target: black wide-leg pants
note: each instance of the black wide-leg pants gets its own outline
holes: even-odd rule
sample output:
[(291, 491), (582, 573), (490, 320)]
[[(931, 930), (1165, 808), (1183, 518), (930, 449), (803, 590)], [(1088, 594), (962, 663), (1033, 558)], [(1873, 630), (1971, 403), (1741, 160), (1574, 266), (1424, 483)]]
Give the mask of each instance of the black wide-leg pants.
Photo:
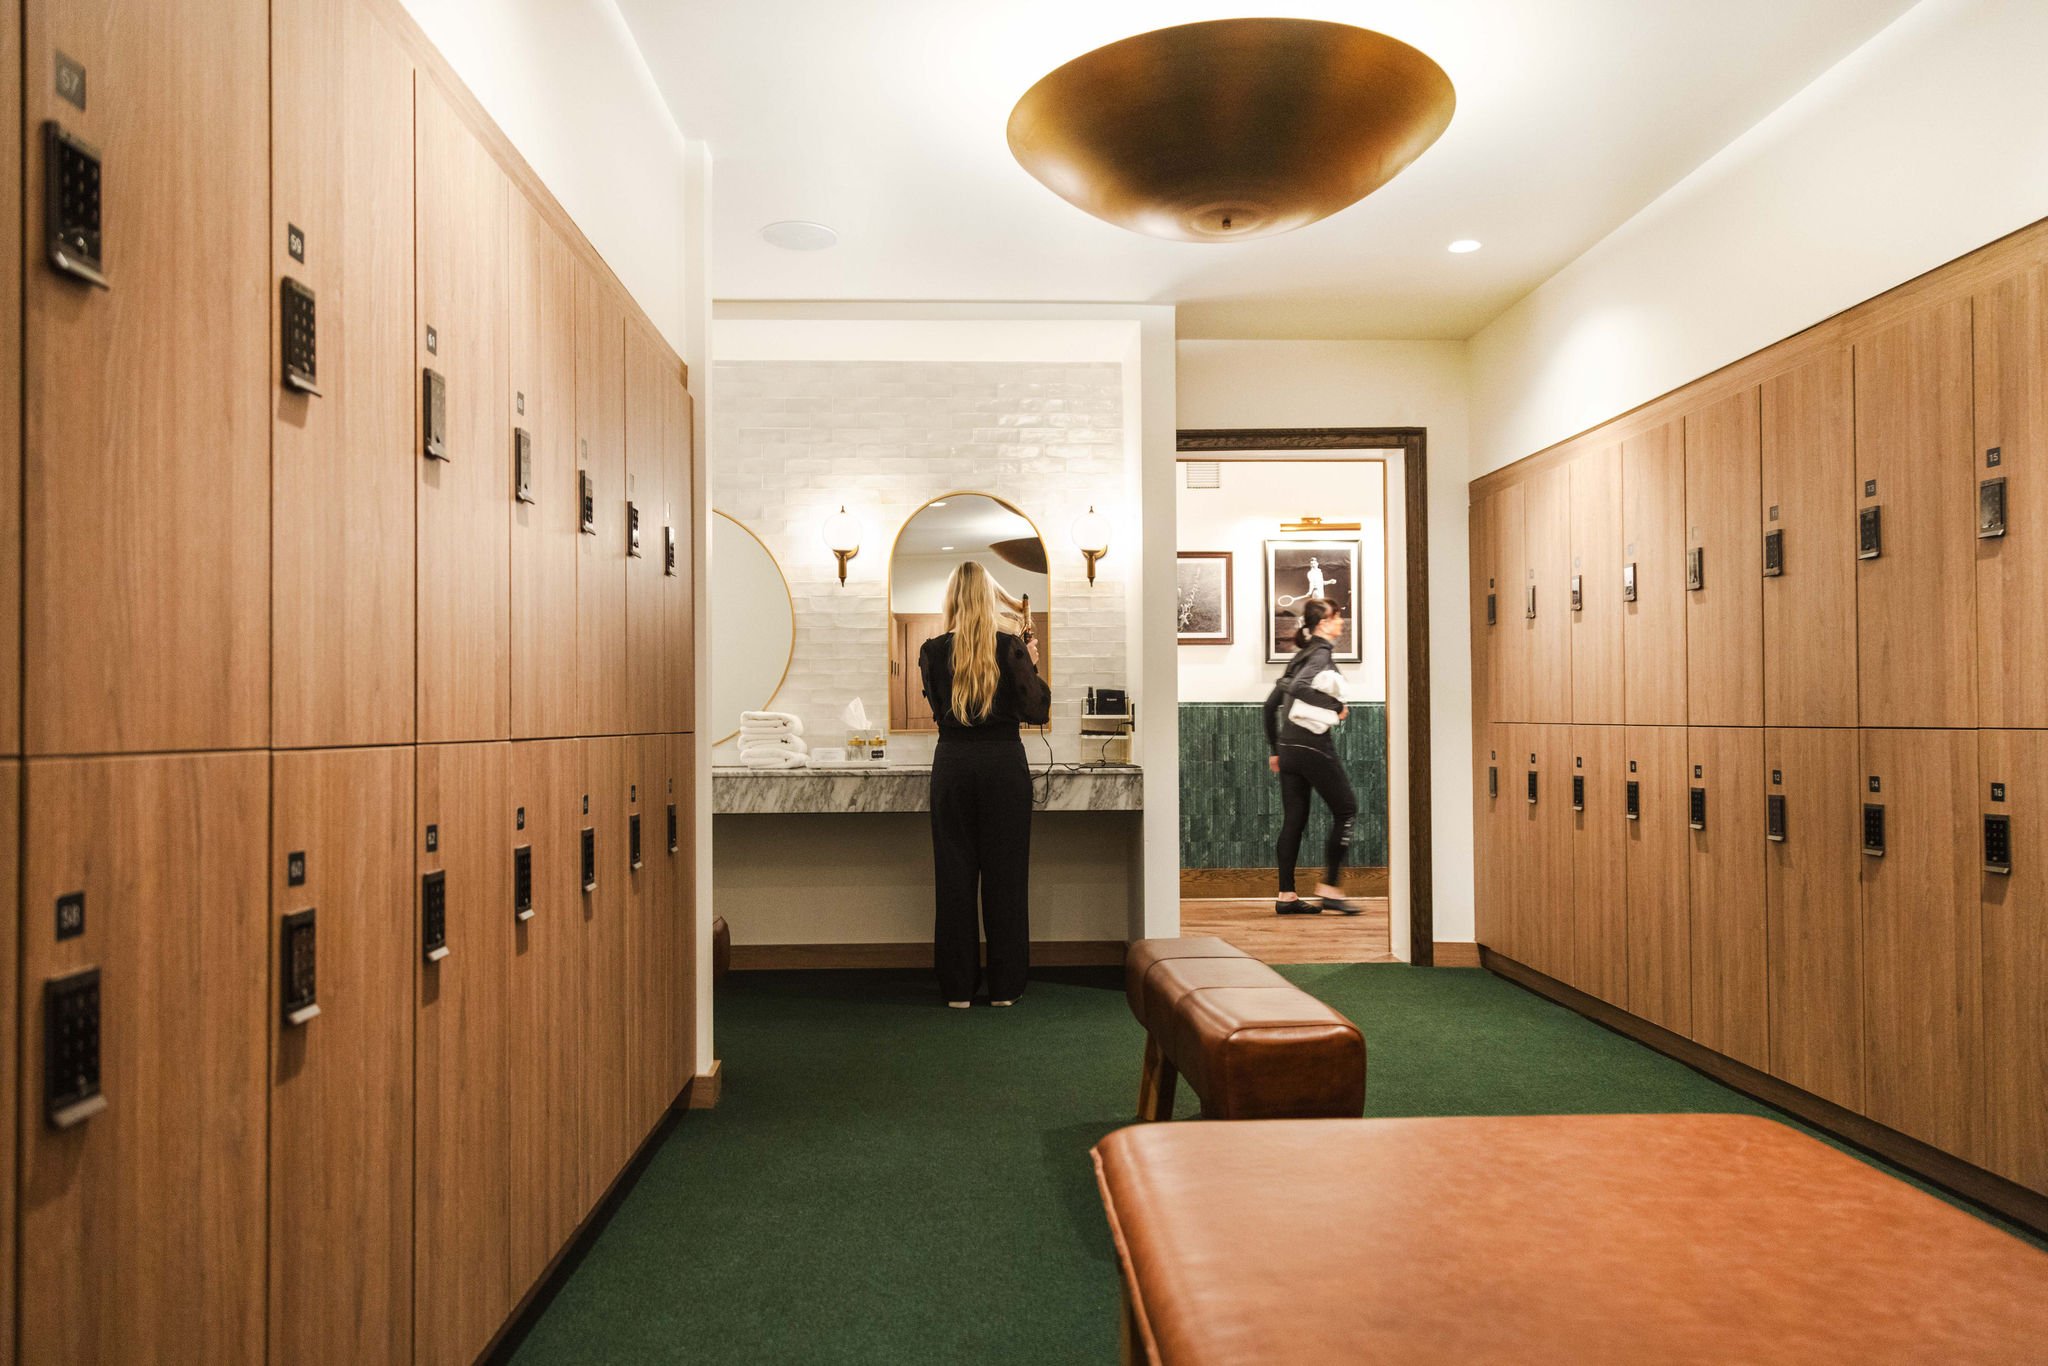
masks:
[(942, 994), (949, 1001), (973, 999), (978, 976), (982, 930), (987, 938), (987, 987), (992, 1000), (1014, 1000), (1024, 992), (1029, 972), (1028, 883), (1032, 781), (1022, 742), (940, 742), (934, 754), (930, 800), (935, 873), (935, 966)]

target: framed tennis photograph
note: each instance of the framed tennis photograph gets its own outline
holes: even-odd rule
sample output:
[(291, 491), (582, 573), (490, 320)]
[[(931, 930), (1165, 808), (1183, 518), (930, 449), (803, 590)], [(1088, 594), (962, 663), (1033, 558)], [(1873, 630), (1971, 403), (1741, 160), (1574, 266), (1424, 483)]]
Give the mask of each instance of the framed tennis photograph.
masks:
[(1180, 551), (1176, 562), (1176, 621), (1179, 644), (1230, 645), (1234, 638), (1233, 605), (1233, 554), (1227, 551)]
[(1362, 657), (1355, 612), (1359, 594), (1359, 539), (1342, 540), (1269, 540), (1265, 542), (1268, 663), (1286, 662), (1296, 652), (1295, 635), (1301, 624), (1301, 604), (1313, 597), (1326, 597), (1336, 604), (1344, 620), (1342, 634), (1332, 642), (1335, 662), (1358, 663)]

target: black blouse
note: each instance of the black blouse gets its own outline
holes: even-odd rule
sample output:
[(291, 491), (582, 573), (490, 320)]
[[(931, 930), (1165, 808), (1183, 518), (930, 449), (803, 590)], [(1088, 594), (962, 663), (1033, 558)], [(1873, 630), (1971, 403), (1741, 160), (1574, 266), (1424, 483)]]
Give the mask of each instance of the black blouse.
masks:
[(954, 715), (951, 705), (953, 674), (953, 635), (949, 632), (926, 641), (920, 650), (919, 667), (925, 696), (936, 720), (941, 741), (1017, 741), (1019, 725), (1047, 725), (1051, 698), (1050, 687), (1038, 673), (1023, 639), (1002, 631), (995, 636), (999, 678), (989, 713), (981, 723), (971, 724)]

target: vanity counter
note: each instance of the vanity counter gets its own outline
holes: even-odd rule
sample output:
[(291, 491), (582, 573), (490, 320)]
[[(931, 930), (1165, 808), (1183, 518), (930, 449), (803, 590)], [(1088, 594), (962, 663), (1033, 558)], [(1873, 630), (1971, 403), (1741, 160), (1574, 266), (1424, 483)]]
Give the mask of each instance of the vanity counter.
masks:
[[(722, 765), (713, 767), (713, 813), (720, 816), (825, 813), (913, 813), (929, 811), (930, 765), (762, 770)], [(1038, 766), (1032, 770), (1039, 812), (1142, 810), (1142, 772), (1137, 766), (1055, 766), (1049, 774)]]

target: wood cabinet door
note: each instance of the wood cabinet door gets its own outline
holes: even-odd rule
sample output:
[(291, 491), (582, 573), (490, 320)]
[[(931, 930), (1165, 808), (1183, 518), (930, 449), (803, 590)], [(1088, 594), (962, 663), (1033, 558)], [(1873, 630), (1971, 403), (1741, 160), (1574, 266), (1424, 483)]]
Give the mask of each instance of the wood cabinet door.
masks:
[(614, 735), (628, 731), (626, 483), (626, 373), (624, 309), (610, 288), (587, 267), (576, 270), (576, 446), (579, 469), (590, 493), (590, 521), (578, 538), (577, 589), (578, 692), (582, 703), (581, 734)]
[(669, 736), (670, 760), (667, 822), (673, 832), (668, 846), (671, 863), (672, 933), (676, 947), (671, 982), (674, 995), (673, 1018), (676, 1070), (671, 1095), (676, 1095), (697, 1076), (697, 1031), (699, 936), (697, 917), (695, 835), (697, 736), (688, 732)]
[(624, 938), (627, 969), (624, 994), (629, 1153), (638, 1148), (666, 1107), (665, 1086), (673, 1066), (664, 997), (673, 947), (668, 935), (670, 882), (665, 846), (658, 843), (667, 769), (667, 737), (641, 735), (628, 740), (625, 803), (626, 837), (616, 869), (625, 889)]
[(669, 652), (663, 725), (670, 733), (695, 731), (696, 666), (694, 593), (695, 499), (693, 489), (695, 403), (678, 376), (666, 388), (665, 456), (664, 589), (667, 603)]
[(1521, 962), (1512, 922), (1513, 896), (1505, 871), (1514, 866), (1517, 807), (1519, 765), (1512, 761), (1512, 729), (1495, 723), (1477, 731), (1475, 783), (1475, 933), (1479, 944)]
[(1865, 1111), (1871, 1118), (1969, 1160), (1980, 1160), (1984, 1102), (1981, 1078), (1982, 1029), (1977, 775), (1978, 737), (1970, 731), (1866, 730), (1861, 734), (1866, 822), (1873, 807), (1883, 813), (1883, 853), (1863, 856), (1861, 882), (1865, 971), (1864, 1011)]
[[(0, 373), (11, 381), (0, 385), (0, 754), (18, 755), (21, 751), (22, 446), (22, 273), (23, 180), (21, 109), (21, 6), (19, 0), (0, 0), (0, 260), (9, 264), (0, 274)], [(0, 1295), (0, 1322), (12, 1322), (11, 1253), (0, 1253), (0, 1274), (10, 1281)], [(0, 1347), (0, 1362), (12, 1361), (12, 1346)]]
[(364, 3), (280, 4), (271, 9), (271, 244), (273, 336), (281, 337), (283, 292), (299, 284), (314, 292), (316, 395), (275, 377), (271, 400), (273, 560), (271, 582), (271, 742), (279, 748), (404, 743), (414, 739), (414, 536), (416, 387), (413, 363), (414, 215), (413, 69), (404, 49)]
[(1685, 450), (1682, 418), (1631, 437), (1622, 442), (1623, 538), (1621, 579), (1612, 588), (1623, 595), (1624, 718), (1629, 725), (1684, 725), (1687, 713), (1686, 682), (1687, 667), (1685, 565)]
[[(103, 290), (52, 266), (41, 236), (24, 254), (22, 375), (25, 743), (29, 753), (52, 755), (261, 747), (270, 741), (270, 398), (275, 379), (269, 334), (269, 7), (260, 0), (32, 0), (23, 7), (26, 123), (25, 223), (42, 224), (48, 163), (43, 131), (47, 120), (98, 151)], [(56, 92), (51, 54), (62, 53), (89, 72), (91, 99), (83, 110)]]
[(1686, 1037), (1691, 1037), (1691, 912), (1689, 888), (1687, 731), (1682, 727), (1631, 727), (1624, 732), (1624, 819), (1626, 823), (1626, 898), (1629, 1010), (1646, 1020)]
[[(1922, 309), (1854, 346), (1859, 553), (1857, 581), (1859, 717), (1864, 727), (1973, 727), (1976, 723), (1976, 492), (1972, 457), (1972, 341), (1970, 300), (1960, 299)], [(1874, 519), (1874, 554), (1862, 546), (1862, 520)]]
[(1626, 1010), (1628, 965), (1626, 895), (1626, 850), (1628, 839), (1623, 772), (1626, 746), (1623, 728), (1616, 726), (1573, 726), (1571, 734), (1573, 752), (1571, 764), (1574, 917), (1571, 986)]
[(2036, 265), (1992, 285), (1973, 299), (1975, 434), (1972, 463), (1981, 502), (1985, 482), (2002, 481), (2004, 534), (1987, 536), (1979, 506), (1976, 578), (1979, 726), (2048, 728), (2048, 690), (2040, 686), (2048, 665), (2048, 499), (2048, 266)]
[(423, 436), (416, 510), (418, 736), (421, 742), (498, 739), (510, 736), (509, 531), (512, 465), (509, 387), (509, 185), (506, 176), (430, 80), (416, 82), (417, 160), (417, 377), (437, 376), (444, 387), (445, 428), (434, 457)]
[(1754, 726), (1762, 724), (1762, 620), (1759, 431), (1759, 391), (1750, 387), (1692, 412), (1685, 417), (1687, 668), (1688, 720), (1693, 726)]
[(1762, 583), (1763, 614), (1764, 719), (1772, 726), (1854, 726), (1856, 722), (1856, 541), (1853, 376), (1849, 351), (1831, 351), (1762, 384), (1762, 495), (1765, 537), (1775, 537), (1775, 573), (1767, 550)]
[(1496, 555), (1498, 496), (1475, 497), (1468, 507), (1469, 620), (1474, 718), (1478, 726), (1499, 719), (1498, 678), (1501, 662), (1497, 643), (1502, 632), (1503, 606)]
[(1689, 771), (1688, 807), (1692, 949), (1692, 1038), (1701, 1043), (1760, 1070), (1769, 1066), (1763, 736), (1758, 728), (1692, 728), (1688, 731)]
[(1502, 488), (1491, 496), (1493, 507), (1493, 559), (1498, 579), (1494, 648), (1497, 720), (1514, 723), (1530, 720), (1531, 630), (1524, 611), (1529, 574), (1525, 546), (1524, 512), (1527, 490), (1523, 483)]
[(664, 345), (645, 325), (634, 320), (626, 328), (626, 509), (628, 547), (626, 602), (627, 613), (628, 731), (642, 734), (664, 731), (667, 708), (664, 692), (669, 679), (668, 598), (661, 540), (666, 498), (668, 391), (676, 379)]
[[(192, 1362), (261, 1364), (265, 1358), (266, 1063), (271, 979), (265, 884), (268, 755), (251, 753), (35, 761), (27, 765), (24, 904), (36, 909), (22, 918), (23, 1039), (20, 1102), (19, 1263), (21, 1360), (39, 1363)], [(99, 1089), (106, 1109), (60, 1129), (48, 1118), (47, 1034), (52, 984), (97, 968)], [(82, 896), (80, 931), (57, 939), (59, 898)]]
[[(1979, 732), (1979, 851), (1985, 1051), (1984, 1063), (1987, 1103), (1984, 1161), (1995, 1173), (2048, 1194), (2048, 1001), (2048, 862), (2048, 732), (2005, 730)], [(2003, 851), (1983, 842), (1984, 821), (2002, 818), (2007, 824)]]
[(1569, 726), (1532, 725), (1513, 728), (1524, 746), (1512, 754), (1516, 796), (1520, 801), (1512, 878), (1515, 899), (1516, 941), (1526, 965), (1561, 980), (1570, 976), (1573, 935), (1572, 862), (1573, 848), (1569, 782), (1571, 743)]
[(1619, 445), (1585, 451), (1570, 462), (1570, 573), (1568, 593), (1572, 701), (1571, 718), (1577, 724), (1619, 724), (1623, 719), (1623, 603), (1620, 588), (1622, 557), (1622, 471)]
[(575, 266), (569, 248), (522, 194), (510, 199), (512, 236), (510, 402), (514, 460), (528, 460), (524, 480), (516, 469), (510, 528), (511, 662), (510, 699), (513, 735), (520, 738), (569, 736), (578, 732), (580, 717), (576, 644), (579, 505), (575, 453)]
[[(12, 1326), (16, 1321), (16, 1222), (20, 1151), (13, 1141), (18, 1125), (23, 1066), (18, 1010), (22, 963), (19, 916), (22, 767), (17, 760), (0, 761), (0, 890), (0, 905), (6, 908), (0, 919), (0, 1135), (7, 1136), (4, 1158), (0, 1158), (0, 1324)], [(0, 1366), (13, 1366), (18, 1348), (13, 1331), (0, 1332)]]
[[(428, 745), (416, 749), (418, 852), (415, 904), (419, 917), (415, 1075), (415, 1360), (423, 1365), (475, 1361), (511, 1311), (515, 1299), (510, 1278), (510, 1134), (508, 1008), (514, 925), (511, 890), (512, 836), (507, 790), (507, 743)], [(432, 905), (437, 898), (445, 910), (445, 955), (431, 959)]]
[(1538, 722), (1561, 723), (1571, 719), (1571, 659), (1569, 594), (1570, 544), (1569, 534), (1570, 474), (1567, 466), (1558, 466), (1531, 477), (1525, 484), (1523, 544), (1527, 567), (1522, 601), (1527, 677), (1527, 719)]
[(627, 956), (628, 884), (626, 874), (626, 787), (632, 759), (630, 738), (610, 737), (583, 741), (584, 781), (590, 804), (581, 826), (592, 831), (594, 886), (583, 895), (586, 920), (586, 990), (584, 994), (585, 1100), (586, 1128), (584, 1197), (587, 1208), (600, 1200), (633, 1153), (633, 1094), (630, 1081), (627, 1006), (634, 967)]
[[(269, 1339), (271, 1361), (402, 1366), (412, 1361), (414, 965), (418, 954), (411, 911), (414, 759), (411, 748), (393, 747), (276, 753), (271, 759), (271, 1024), (269, 1253)], [(286, 935), (310, 934), (316, 1016), (287, 1018)]]
[(1765, 735), (1766, 800), (1783, 803), (1777, 830), (1767, 804), (1766, 878), (1768, 929), (1770, 1073), (1852, 1110), (1861, 1108), (1863, 964), (1859, 879), (1861, 790), (1858, 739), (1853, 729), (1770, 729)]

